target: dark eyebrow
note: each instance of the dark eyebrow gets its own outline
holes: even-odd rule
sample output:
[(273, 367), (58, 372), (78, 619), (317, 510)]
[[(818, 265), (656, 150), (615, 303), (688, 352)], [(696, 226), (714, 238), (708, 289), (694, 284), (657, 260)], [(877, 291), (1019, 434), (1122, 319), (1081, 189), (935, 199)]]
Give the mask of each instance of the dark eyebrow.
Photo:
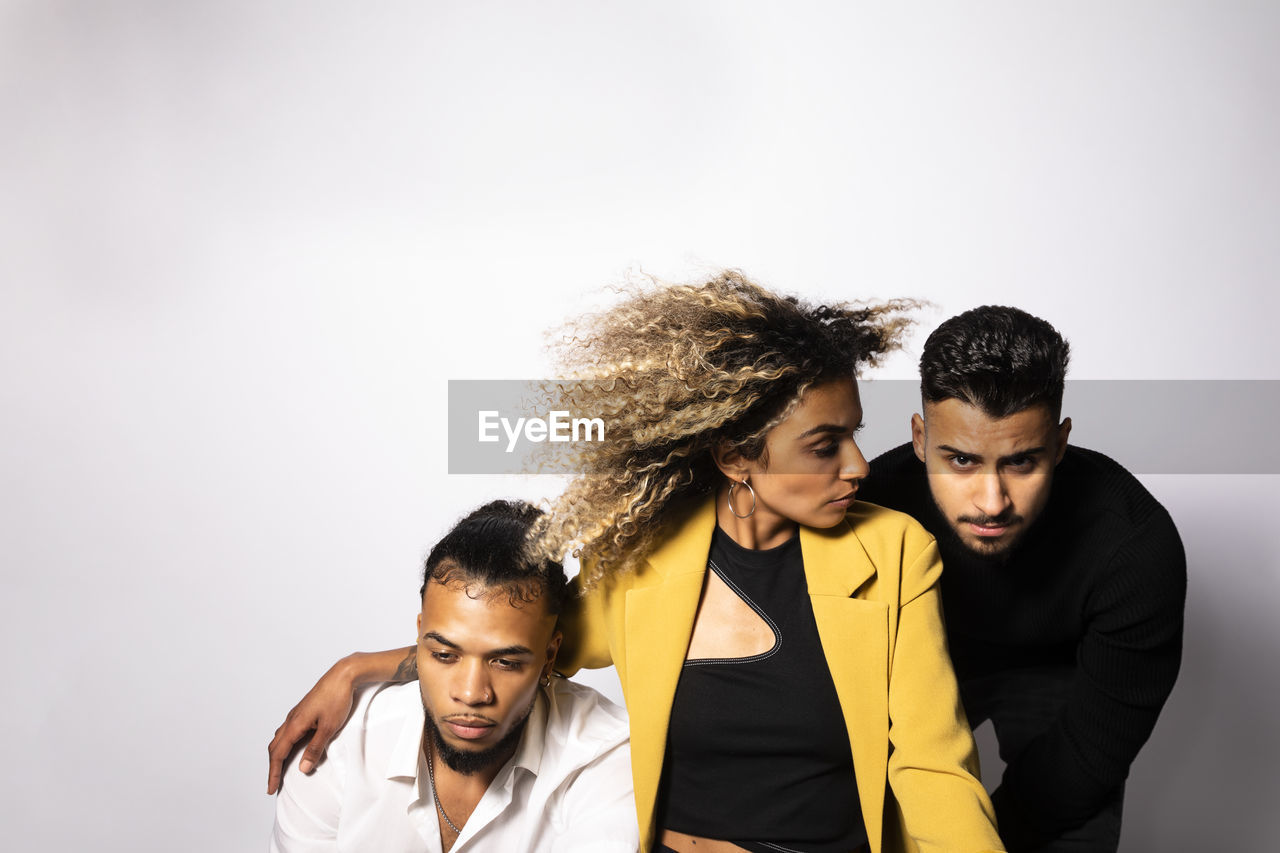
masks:
[[(1020, 451), (999, 458), (999, 462), (1006, 462), (1013, 458), (1025, 456), (1035, 456), (1043, 453), (1047, 450), (1045, 446), (1039, 446)], [(936, 446), (938, 450), (973, 459), (981, 460), (983, 457), (978, 454), (958, 449), (952, 446), (940, 444)]]
[[(842, 425), (832, 424), (821, 424), (803, 432), (796, 439), (801, 440), (820, 433), (837, 433), (841, 434), (851, 432), (848, 428)], [(858, 428), (855, 426), (853, 432)], [(862, 426), (860, 421), (858, 426)]]
[[(513, 645), (506, 647), (490, 650), (485, 655), (492, 656), (533, 655), (532, 650), (522, 645)], [(431, 631), (424, 634), (424, 639), (433, 640), (449, 648), (461, 651), (461, 647), (437, 632)]]
[(442, 635), (434, 631), (430, 631), (424, 635), (424, 639), (434, 640), (439, 643), (450, 648), (460, 650), (461, 647), (446, 638)]
[(514, 645), (508, 647), (490, 650), (487, 655), (494, 656), (506, 656), (529, 655), (533, 654), (532, 650), (524, 646), (518, 645)]
[(1042, 446), (1035, 447), (1013, 453), (1006, 456), (1000, 457), (999, 462), (1007, 462), (1013, 458), (1029, 456), (1036, 456), (1046, 452), (1046, 447)]

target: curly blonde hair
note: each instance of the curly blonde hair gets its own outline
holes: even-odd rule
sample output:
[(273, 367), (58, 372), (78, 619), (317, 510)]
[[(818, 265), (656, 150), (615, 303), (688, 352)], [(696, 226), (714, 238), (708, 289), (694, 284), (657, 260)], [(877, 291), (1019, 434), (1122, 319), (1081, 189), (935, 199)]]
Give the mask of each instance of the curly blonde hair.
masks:
[(571, 450), (576, 475), (542, 520), (534, 540), (535, 548), (554, 561), (577, 548), (587, 589), (607, 575), (636, 569), (656, 542), (665, 522), (695, 497), (714, 490), (722, 478), (712, 459), (712, 448), (724, 442), (750, 460), (762, 458), (768, 432), (791, 413), (807, 389), (826, 380), (854, 377), (860, 364), (876, 365), (882, 355), (896, 348), (915, 302), (902, 299), (876, 305), (853, 303), (811, 306), (794, 297), (775, 294), (728, 269), (700, 284), (633, 286), (625, 300), (609, 310), (571, 320), (554, 351), (565, 382), (556, 386), (550, 406), (598, 415), (608, 424), (608, 441), (576, 443)]

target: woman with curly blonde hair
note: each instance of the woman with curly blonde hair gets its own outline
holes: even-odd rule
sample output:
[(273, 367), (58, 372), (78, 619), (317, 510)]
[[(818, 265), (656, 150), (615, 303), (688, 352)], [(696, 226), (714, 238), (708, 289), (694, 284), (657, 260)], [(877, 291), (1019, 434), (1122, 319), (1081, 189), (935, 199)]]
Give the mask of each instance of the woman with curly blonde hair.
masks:
[[(531, 545), (548, 557), (578, 551), (584, 596), (564, 619), (560, 669), (616, 665), (631, 718), (633, 775), (643, 849), (663, 851), (764, 851), (1001, 850), (990, 802), (976, 775), (976, 755), (947, 655), (937, 590), (941, 566), (933, 539), (908, 516), (855, 500), (858, 484), (869, 470), (854, 438), (863, 420), (855, 371), (896, 347), (912, 303), (812, 305), (775, 294), (728, 270), (698, 285), (659, 286), (635, 292), (615, 308), (579, 319), (559, 349), (563, 405), (604, 418), (608, 441), (575, 444), (577, 471)], [(404, 650), (368, 656), (323, 681), (291, 714), (272, 745), (273, 759), (313, 726), (320, 734), (346, 714), (352, 683), (390, 678)]]
[(876, 364), (881, 355), (895, 348), (912, 302), (897, 301), (877, 306), (805, 306), (796, 299), (773, 294), (735, 271), (725, 271), (701, 284), (634, 289), (630, 298), (609, 311), (583, 317), (566, 325), (558, 351), (560, 369), (573, 380), (557, 385), (545, 408), (589, 412), (606, 420), (609, 442), (580, 442), (569, 448), (572, 469), (581, 473), (555, 502), (540, 544), (549, 557), (561, 556), (575, 539), (584, 544), (580, 555), (594, 567), (586, 581), (592, 586), (606, 572), (619, 573), (637, 568), (662, 528), (662, 520), (687, 497), (712, 491), (720, 482), (712, 452), (722, 444), (749, 459), (761, 458), (767, 433), (793, 411), (809, 388), (828, 380), (851, 379), (857, 363)]

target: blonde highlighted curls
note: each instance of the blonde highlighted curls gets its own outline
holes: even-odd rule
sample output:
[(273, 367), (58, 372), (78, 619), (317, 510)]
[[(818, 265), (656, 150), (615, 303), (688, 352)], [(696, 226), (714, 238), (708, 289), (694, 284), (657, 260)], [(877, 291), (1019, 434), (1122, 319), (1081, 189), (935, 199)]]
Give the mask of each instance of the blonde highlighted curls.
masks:
[(608, 441), (575, 443), (571, 449), (577, 474), (551, 508), (535, 535), (535, 548), (554, 561), (576, 546), (588, 588), (606, 576), (636, 569), (656, 542), (664, 524), (692, 498), (714, 490), (721, 479), (710, 450), (723, 441), (753, 460), (763, 455), (766, 433), (792, 411), (808, 387), (824, 381), (855, 376), (860, 364), (876, 365), (882, 355), (896, 348), (915, 302), (897, 300), (882, 304), (809, 305), (793, 297), (776, 295), (729, 269), (700, 284), (633, 287), (621, 305), (571, 321), (554, 349), (560, 371), (569, 380), (557, 386), (548, 405), (605, 419)]

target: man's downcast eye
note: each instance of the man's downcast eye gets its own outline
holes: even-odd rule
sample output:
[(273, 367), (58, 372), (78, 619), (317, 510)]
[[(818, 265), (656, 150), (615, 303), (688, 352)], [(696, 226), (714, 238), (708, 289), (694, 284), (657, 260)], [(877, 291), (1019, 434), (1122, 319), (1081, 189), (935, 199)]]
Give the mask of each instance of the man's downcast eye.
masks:
[(494, 664), (501, 669), (516, 671), (520, 670), (524, 666), (522, 661), (506, 659), (495, 659)]
[(435, 651), (430, 654), (436, 660), (445, 663), (452, 662), (457, 656), (451, 652)]

